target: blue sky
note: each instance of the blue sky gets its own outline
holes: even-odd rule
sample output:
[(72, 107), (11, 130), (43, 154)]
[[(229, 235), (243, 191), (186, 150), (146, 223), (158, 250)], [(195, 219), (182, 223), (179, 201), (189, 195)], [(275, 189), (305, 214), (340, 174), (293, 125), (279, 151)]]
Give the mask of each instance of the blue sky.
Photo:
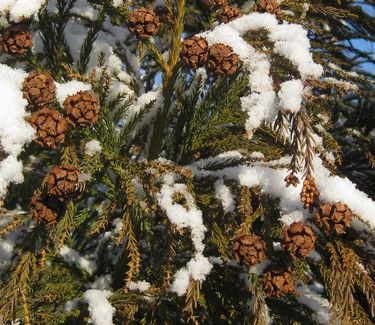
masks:
[[(375, 59), (375, 43), (359, 39), (352, 41), (352, 44), (359, 49), (360, 49), (367, 52), (372, 53), (372, 55)], [(375, 9), (373, 6), (367, 5), (362, 5), (363, 9), (375, 19)], [(362, 64), (362, 67), (368, 71), (373, 72), (371, 73), (375, 74), (375, 65), (370, 63), (365, 63), (367, 64)]]

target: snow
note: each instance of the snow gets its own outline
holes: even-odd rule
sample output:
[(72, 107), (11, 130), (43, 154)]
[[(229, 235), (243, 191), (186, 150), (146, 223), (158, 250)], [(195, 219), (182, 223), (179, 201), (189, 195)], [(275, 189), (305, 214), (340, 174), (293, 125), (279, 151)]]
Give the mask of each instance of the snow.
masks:
[(0, 63), (0, 95), (1, 99), (0, 106), (0, 144), (4, 152), (7, 156), (4, 160), (0, 162), (0, 198), (5, 196), (7, 187), (11, 182), (20, 184), (23, 180), (22, 167), (22, 162), (17, 160), (18, 155), (22, 152), (25, 145), (32, 141), (36, 132), (25, 120), (28, 114), (25, 110), (27, 102), (24, 98), (21, 90), (23, 81), (27, 75), (23, 70), (13, 69)]
[(100, 10), (95, 9), (92, 5), (91, 6), (87, 0), (75, 0), (74, 5), (70, 12), (73, 14), (76, 14), (90, 19), (93, 20), (97, 19), (98, 14)]
[(47, 0), (1, 0), (0, 7), (0, 17), (2, 16), (7, 17), (9, 13), (9, 19), (14, 22), (19, 22), (27, 18), (30, 18), (37, 14), (38, 12), (46, 1)]
[(177, 271), (174, 277), (174, 280), (170, 288), (169, 288), (171, 292), (175, 292), (179, 296), (183, 296), (186, 292), (188, 288), (191, 279), (202, 282), (206, 279), (206, 277), (210, 272), (213, 266), (208, 258), (207, 258), (201, 254), (196, 254), (196, 256), (189, 261), (186, 266)]
[(144, 292), (148, 290), (151, 286), (151, 284), (146, 281), (142, 280), (144, 281), (132, 282), (131, 282), (129, 286), (129, 290), (137, 290), (141, 292)]
[(303, 91), (303, 85), (301, 80), (291, 80), (285, 82), (281, 84), (281, 88), (278, 94), (278, 97), (280, 101), (280, 105), (282, 109), (290, 112), (295, 113), (299, 111), (301, 106)]
[(328, 63), (328, 67), (329, 67), (340, 74), (346, 75), (351, 77), (354, 78), (360, 78), (360, 76), (357, 72), (353, 71), (347, 71), (342, 69), (342, 68), (335, 64), (331, 62), (332, 63)]
[(190, 280), (190, 275), (189, 271), (185, 268), (183, 267), (176, 272), (174, 276), (174, 280), (172, 284), (171, 283), (170, 291), (173, 292), (177, 293), (178, 296), (182, 296), (185, 295), (188, 289), (189, 284)]
[(13, 239), (9, 239), (3, 240), (3, 238), (0, 242), (0, 271), (5, 270), (8, 265), (10, 260), (13, 255), (14, 251), (13, 251), (15, 243)]
[(260, 160), (265, 158), (263, 153), (255, 151), (253, 152), (249, 155), (249, 157), (254, 159), (258, 159)]
[(321, 324), (327, 325), (331, 323), (330, 322), (329, 301), (310, 289), (307, 285), (303, 285), (296, 288), (296, 291), (300, 294), (296, 298), (299, 302), (309, 307), (314, 312), (312, 316), (317, 321)]
[[(173, 186), (165, 184), (162, 187), (160, 192), (157, 197), (160, 207), (164, 209), (171, 223), (175, 224), (182, 228), (188, 227), (191, 228), (193, 244), (196, 252), (200, 253), (203, 252), (204, 247), (203, 243), (204, 235), (206, 228), (203, 224), (202, 213), (195, 205), (193, 196), (189, 193), (185, 184), (176, 183)], [(188, 209), (181, 205), (173, 202), (173, 194), (177, 193), (184, 195)]]
[(132, 137), (145, 125), (151, 122), (155, 118), (159, 107), (163, 106), (163, 97), (160, 89), (155, 91), (150, 91), (139, 96), (130, 106), (126, 112), (125, 116), (123, 118), (125, 125), (148, 105), (153, 102), (155, 103), (147, 109), (149, 110), (143, 114), (141, 121), (140, 119), (137, 124), (130, 136)]
[(113, 0), (113, 5), (114, 7), (118, 7), (122, 5), (123, 4), (123, 0)]
[(127, 119), (130, 119), (140, 112), (142, 108), (154, 101), (155, 101), (159, 98), (161, 94), (160, 90), (156, 91), (150, 91), (139, 96), (136, 100), (129, 108), (126, 115)]
[(346, 92), (347, 91), (358, 92), (359, 90), (358, 86), (357, 85), (347, 81), (342, 80), (329, 77), (328, 77), (324, 79), (324, 81), (330, 84), (334, 87), (337, 87), (344, 88)]
[(111, 274), (107, 274), (105, 275), (99, 276), (90, 286), (91, 289), (104, 290), (110, 290), (112, 281), (113, 281)]
[[(301, 209), (301, 203), (299, 194), (302, 188), (302, 182), (296, 187), (290, 186), (286, 188), (284, 179), (288, 172), (285, 168), (274, 168), (258, 164), (250, 165), (242, 165), (235, 167), (231, 167), (216, 171), (210, 171), (204, 170), (204, 163), (198, 162), (188, 167), (193, 171), (195, 175), (199, 177), (212, 175), (224, 179), (233, 179), (238, 181), (240, 185), (250, 187), (259, 186), (264, 193), (280, 198), (280, 207), (282, 214), (282, 221), (288, 225), (295, 221), (305, 221), (310, 215), (309, 211)], [(324, 167), (321, 159), (315, 158), (313, 163), (315, 172), (314, 176), (320, 193), (320, 199), (324, 202), (336, 202), (340, 201), (346, 203), (360, 220), (352, 218), (352, 226), (358, 230), (363, 230), (366, 226), (362, 223), (365, 222), (371, 229), (375, 230), (375, 218), (373, 214), (375, 210), (375, 202), (370, 199), (366, 194), (356, 188), (356, 185), (348, 179), (330, 174), (329, 170)], [(281, 163), (288, 157), (284, 157), (279, 163)], [(277, 164), (276, 162), (270, 162), (270, 165)], [(297, 175), (301, 179), (301, 175)]]
[(79, 173), (78, 177), (78, 181), (79, 183), (83, 183), (87, 182), (91, 180), (91, 175), (87, 173), (82, 172), (80, 173)]
[(207, 258), (201, 254), (196, 254), (196, 256), (187, 263), (187, 269), (191, 277), (196, 281), (198, 281), (203, 282), (206, 278), (206, 277), (210, 272), (213, 266), (210, 262), (208, 258)]
[(80, 256), (78, 252), (71, 248), (65, 245), (63, 245), (60, 250), (59, 255), (62, 256), (65, 261), (69, 263), (73, 264), (77, 267), (85, 271), (91, 275), (92, 274), (93, 274), (96, 269), (96, 263), (94, 260), (90, 260), (84, 257)]
[(78, 305), (80, 298), (76, 297), (78, 298), (75, 298), (66, 302), (63, 307), (62, 310), (64, 312), (70, 312), (74, 310), (78, 307)]
[(112, 325), (113, 323), (112, 319), (115, 310), (108, 301), (108, 297), (110, 297), (113, 292), (106, 290), (101, 290), (91, 289), (87, 290), (83, 296), (83, 300), (88, 304), (88, 309), (90, 316), (91, 320), (94, 325)]
[[(169, 220), (174, 224), (182, 228), (191, 228), (191, 237), (195, 251), (192, 259), (188, 262), (186, 266), (177, 271), (175, 275), (174, 280), (170, 288), (171, 291), (181, 295), (185, 294), (191, 278), (197, 281), (203, 281), (212, 268), (212, 265), (207, 257), (203, 256), (204, 244), (203, 245), (204, 234), (207, 229), (203, 224), (202, 213), (196, 206), (193, 196), (189, 193), (185, 184), (175, 183), (177, 184), (172, 184), (168, 183), (163, 185), (160, 192), (157, 196), (159, 206), (165, 211)], [(185, 198), (187, 208), (181, 205), (173, 202), (173, 195), (177, 193), (182, 194)]]
[[(357, 215), (375, 231), (375, 217), (373, 211), (375, 211), (375, 202), (370, 199), (365, 193), (357, 189), (355, 184), (347, 178), (343, 178), (336, 176), (330, 175), (329, 171), (324, 167), (321, 160), (317, 159), (314, 165), (316, 176), (317, 174), (316, 181), (320, 194), (321, 199), (327, 202), (334, 202), (341, 201), (347, 204), (353, 212), (353, 213)], [(354, 220), (353, 221), (353, 227), (357, 228), (364, 227)]]
[[(5, 271), (9, 265), (11, 259), (15, 252), (14, 251), (14, 247), (16, 243), (16, 239), (18, 234), (15, 232), (8, 234), (5, 238), (1, 238), (0, 243), (0, 276), (3, 270), (4, 271)], [(2, 228), (6, 224), (12, 221), (12, 218), (5, 218), (1, 220), (0, 221), (0, 225)]]
[[(201, 33), (200, 36), (205, 38), (210, 45), (217, 43), (223, 43), (232, 47), (234, 52), (238, 54), (249, 74), (249, 82), (250, 94), (241, 98), (242, 110), (248, 113), (246, 128), (250, 137), (255, 129), (265, 121), (271, 123), (276, 116), (280, 104), (282, 109), (288, 109), (294, 112), (299, 112), (301, 104), (303, 91), (303, 81), (309, 78), (319, 78), (323, 72), (323, 67), (314, 62), (310, 49), (310, 43), (305, 29), (301, 25), (285, 23), (279, 24), (275, 16), (268, 13), (252, 13), (243, 16), (227, 24), (221, 24), (211, 31)], [(292, 80), (282, 83), (278, 102), (273, 87), (273, 81), (270, 75), (270, 58), (266, 54), (258, 52), (241, 37), (248, 32), (265, 28), (268, 32), (269, 40), (274, 43), (274, 52), (284, 57), (293, 63), (300, 73), (302, 80)]]
[(214, 183), (215, 190), (215, 197), (221, 200), (222, 202), (223, 210), (226, 212), (233, 212), (235, 208), (235, 204), (233, 196), (231, 192), (230, 191), (229, 187), (224, 184), (223, 180), (219, 180)]
[(8, 157), (1, 161), (0, 164), (0, 197), (3, 197), (6, 193), (7, 186), (11, 183), (22, 183), (24, 179), (23, 177), (22, 170), (23, 166), (21, 161), (19, 161), (14, 157), (12, 156), (8, 156)]
[(56, 88), (56, 97), (59, 103), (62, 105), (67, 97), (74, 95), (81, 91), (86, 91), (91, 90), (91, 86), (88, 84), (75, 80), (74, 80), (64, 83), (59, 83), (55, 82)]
[(91, 156), (91, 157), (98, 153), (100, 153), (102, 149), (100, 142), (97, 140), (95, 139), (90, 141), (85, 144), (85, 154)]

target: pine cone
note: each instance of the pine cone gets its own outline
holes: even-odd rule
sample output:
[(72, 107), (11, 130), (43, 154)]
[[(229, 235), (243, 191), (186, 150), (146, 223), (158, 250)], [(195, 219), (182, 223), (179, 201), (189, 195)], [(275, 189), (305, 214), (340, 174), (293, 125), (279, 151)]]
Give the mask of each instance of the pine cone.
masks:
[(28, 108), (34, 111), (43, 107), (51, 103), (55, 100), (55, 96), (56, 88), (53, 78), (47, 73), (43, 72), (32, 72), (24, 81), (22, 87), (23, 92), (23, 96), (28, 102)]
[(259, 0), (257, 3), (256, 7), (256, 11), (261, 13), (265, 13), (265, 12), (276, 15), (279, 15), (281, 11), (280, 10), (279, 0)]
[(314, 178), (310, 176), (307, 176), (304, 181), (302, 190), (300, 194), (300, 197), (305, 209), (309, 209), (310, 213), (314, 212), (313, 211), (314, 205), (315, 207), (318, 203), (319, 195), (319, 191), (316, 186)]
[(341, 202), (338, 202), (333, 204), (327, 203), (322, 204), (318, 207), (318, 211), (316, 215), (316, 221), (318, 225), (322, 228), (325, 234), (346, 234), (346, 228), (350, 227), (350, 221), (352, 216), (352, 212), (350, 208), (345, 204)]
[(236, 19), (242, 16), (243, 16), (243, 14), (239, 8), (235, 7), (225, 6), (222, 10), (219, 16), (219, 19), (221, 23), (227, 23)]
[(208, 59), (208, 69), (215, 74), (219, 75), (226, 76), (233, 73), (237, 70), (239, 59), (238, 54), (234, 53), (232, 47), (219, 43), (215, 44), (209, 48)]
[(181, 54), (180, 52), (181, 57), (185, 62), (189, 66), (194, 69), (204, 65), (207, 61), (208, 55), (208, 45), (207, 41), (203, 38), (194, 36), (192, 38), (184, 40), (181, 44)]
[(33, 44), (32, 41), (32, 37), (31, 33), (28, 29), (28, 26), (24, 24), (16, 24), (6, 29), (0, 37), (0, 43), (2, 47), (3, 51), (11, 55), (20, 56), (22, 57), (28, 54)]
[(201, 0), (202, 3), (207, 7), (211, 9), (223, 6), (226, 4), (226, 0)]
[(311, 228), (305, 225), (300, 222), (295, 222), (290, 225), (290, 227), (284, 226), (282, 230), (282, 241), (281, 239), (282, 246), (285, 251), (289, 251), (290, 255), (294, 258), (304, 257), (309, 255), (313, 248), (316, 240), (316, 237), (313, 232)]
[(56, 224), (59, 216), (62, 212), (63, 206), (56, 198), (52, 198), (48, 196), (44, 195), (39, 192), (36, 192), (33, 197), (31, 203), (31, 209), (32, 215), (35, 221), (39, 224), (47, 225), (51, 225)]
[(67, 120), (70, 124), (74, 126), (79, 125), (81, 126), (94, 124), (97, 120), (99, 116), (100, 111), (100, 107), (99, 98), (96, 94), (90, 91), (81, 91), (76, 94), (66, 98), (63, 105), (66, 111)]
[(61, 201), (63, 201), (70, 198), (74, 198), (78, 195), (77, 188), (79, 180), (79, 170), (75, 166), (71, 165), (62, 165), (53, 168), (47, 177), (46, 181), (49, 195), (57, 197)]
[(297, 186), (300, 182), (297, 176), (296, 177), (293, 173), (289, 173), (285, 178), (284, 180), (286, 184), (286, 187), (290, 187), (288, 186), (293, 185), (294, 187), (298, 187)]
[(250, 234), (245, 234), (237, 237), (234, 242), (233, 246), (234, 256), (236, 260), (239, 264), (244, 264), (248, 266), (252, 266), (261, 262), (265, 259), (266, 255), (265, 254), (265, 244), (263, 240), (258, 236)]
[(291, 293), (295, 293), (295, 289), (296, 285), (295, 280), (293, 273), (289, 270), (283, 270), (275, 268), (263, 274), (262, 281), (263, 286), (266, 296), (269, 297), (273, 296), (280, 297), (286, 294)]
[(128, 22), (128, 27), (130, 31), (137, 35), (138, 38), (144, 39), (148, 37), (152, 36), (156, 34), (159, 23), (159, 18), (152, 9), (141, 8), (134, 11), (129, 15)]
[(37, 112), (32, 115), (29, 121), (32, 127), (36, 129), (37, 137), (34, 141), (41, 146), (56, 149), (59, 144), (64, 142), (66, 134), (68, 130), (68, 124), (63, 115), (59, 113), (56, 109), (51, 108), (44, 108)]

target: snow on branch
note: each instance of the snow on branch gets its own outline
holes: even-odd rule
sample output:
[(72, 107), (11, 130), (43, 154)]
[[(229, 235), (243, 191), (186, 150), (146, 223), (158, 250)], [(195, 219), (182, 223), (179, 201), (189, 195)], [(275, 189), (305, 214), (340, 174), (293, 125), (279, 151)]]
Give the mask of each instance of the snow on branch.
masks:
[[(251, 187), (259, 186), (265, 194), (269, 194), (280, 199), (280, 207), (284, 216), (281, 220), (288, 225), (293, 222), (307, 219), (310, 215), (308, 211), (301, 209), (301, 204), (299, 195), (302, 185), (286, 187), (284, 179), (287, 170), (283, 168), (274, 168), (258, 164), (252, 165), (242, 165), (235, 167), (231, 167), (216, 171), (210, 171), (204, 170), (204, 165), (199, 163), (189, 166), (197, 177), (217, 176), (221, 179), (233, 179), (238, 181), (241, 185)], [(325, 202), (334, 202), (341, 201), (349, 205), (354, 214), (358, 216), (360, 220), (352, 219), (354, 229), (361, 230), (366, 228), (365, 223), (373, 230), (375, 227), (375, 218), (373, 212), (375, 209), (375, 202), (370, 199), (365, 193), (357, 189), (355, 184), (347, 178), (331, 175), (328, 169), (324, 167), (321, 159), (315, 158), (313, 163), (314, 165), (316, 183), (320, 190), (320, 198)], [(273, 165), (272, 161), (269, 165)]]
[[(301, 25), (285, 23), (279, 24), (275, 16), (267, 13), (251, 13), (226, 24), (221, 24), (211, 31), (199, 35), (205, 38), (210, 45), (217, 43), (223, 43), (232, 47), (234, 52), (238, 54), (249, 74), (249, 86), (252, 93), (241, 98), (242, 109), (248, 113), (246, 128), (251, 137), (253, 130), (260, 126), (263, 121), (272, 122), (279, 110), (285, 110), (296, 112), (300, 111), (303, 93), (303, 81), (309, 78), (318, 78), (323, 74), (323, 68), (318, 64), (314, 63), (306, 30)], [(286, 81), (280, 85), (281, 89), (278, 95), (274, 91), (272, 78), (270, 74), (270, 56), (259, 52), (248, 43), (243, 37), (247, 32), (261, 29), (267, 30), (269, 39), (274, 45), (274, 52), (284, 57), (294, 64), (301, 76), (302, 80), (294, 80)]]
[(113, 293), (107, 290), (99, 290), (91, 289), (87, 290), (83, 296), (84, 301), (89, 305), (88, 310), (90, 314), (90, 317), (94, 325), (112, 325), (113, 323), (112, 319), (115, 310), (108, 301), (108, 297)]
[(66, 262), (73, 264), (77, 267), (85, 271), (90, 274), (94, 273), (97, 267), (96, 263), (94, 260), (90, 260), (84, 257), (80, 256), (78, 252), (73, 249), (72, 249), (65, 245), (63, 245), (59, 253), (63, 258)]
[(21, 89), (22, 83), (27, 74), (22, 70), (14, 69), (0, 63), (0, 96), (1, 100), (0, 105), (0, 149), (5, 155), (5, 159), (0, 162), (0, 198), (4, 197), (7, 188), (10, 183), (19, 183), (23, 182), (22, 165), (21, 161), (17, 160), (18, 155), (21, 153), (25, 145), (32, 141), (35, 133), (33, 128), (25, 121), (27, 114), (25, 110), (27, 102), (23, 97)]
[(10, 20), (14, 22), (19, 22), (25, 19), (30, 18), (37, 14), (46, 1), (47, 0), (0, 0), (0, 25), (7, 25), (5, 17), (9, 17), (9, 21)]
[[(207, 257), (203, 256), (204, 244), (203, 245), (204, 233), (206, 232), (206, 228), (203, 224), (202, 211), (197, 208), (193, 197), (188, 191), (186, 185), (177, 183), (175, 184), (164, 184), (158, 196), (158, 203), (162, 209), (166, 212), (167, 216), (172, 223), (182, 228), (190, 228), (192, 240), (195, 251), (195, 256), (188, 262), (186, 266), (177, 271), (175, 275), (174, 281), (171, 286), (170, 290), (177, 293), (180, 296), (184, 295), (188, 288), (189, 282), (191, 278), (197, 281), (204, 281), (207, 274), (211, 271), (212, 265)], [(186, 203), (186, 207), (180, 204), (174, 202), (174, 194), (180, 194), (184, 196)]]

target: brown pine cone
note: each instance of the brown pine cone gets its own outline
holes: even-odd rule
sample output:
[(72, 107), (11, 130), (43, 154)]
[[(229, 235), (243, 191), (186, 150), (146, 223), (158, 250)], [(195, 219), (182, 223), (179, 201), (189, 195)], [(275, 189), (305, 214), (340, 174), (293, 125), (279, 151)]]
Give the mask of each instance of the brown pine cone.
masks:
[(315, 207), (318, 203), (319, 195), (319, 191), (316, 186), (314, 178), (311, 176), (307, 176), (304, 181), (302, 190), (300, 194), (300, 197), (305, 209), (309, 209), (310, 213), (314, 212), (313, 211), (314, 205)]
[(58, 218), (62, 212), (63, 208), (62, 204), (55, 198), (44, 195), (39, 192), (35, 192), (31, 202), (31, 212), (34, 219), (38, 224), (48, 225), (52, 225), (57, 223)]
[(236, 7), (226, 6), (222, 9), (222, 10), (219, 16), (219, 19), (221, 23), (227, 23), (236, 19), (243, 16), (243, 14), (240, 9)]
[(23, 92), (23, 96), (28, 102), (28, 108), (34, 111), (43, 107), (53, 102), (55, 98), (56, 87), (53, 79), (48, 73), (44, 72), (32, 72), (24, 81), (22, 87)]
[(294, 187), (298, 187), (297, 186), (300, 182), (297, 176), (296, 177), (293, 173), (289, 173), (285, 178), (284, 180), (286, 184), (286, 187), (290, 187), (288, 186), (293, 185)]
[(75, 198), (78, 194), (77, 190), (79, 181), (79, 170), (75, 166), (71, 165), (62, 165), (53, 168), (47, 176), (46, 181), (48, 192), (49, 195), (57, 197), (61, 201), (71, 198)]
[(239, 62), (239, 58), (237, 54), (233, 52), (232, 47), (221, 43), (217, 43), (210, 47), (208, 55), (208, 61), (207, 65), (209, 70), (215, 74), (223, 76), (226, 76), (235, 72), (237, 69)]
[(22, 57), (28, 54), (33, 44), (32, 41), (32, 33), (28, 30), (28, 26), (24, 24), (16, 24), (6, 29), (0, 37), (0, 43), (3, 51), (11, 55), (20, 56)]
[(37, 112), (32, 115), (29, 121), (33, 128), (36, 129), (37, 137), (34, 141), (41, 146), (56, 149), (59, 144), (64, 142), (66, 134), (68, 130), (68, 124), (63, 115), (53, 108), (43, 108)]
[(256, 7), (256, 11), (261, 13), (265, 13), (265, 12), (276, 15), (279, 15), (281, 11), (280, 10), (279, 0), (259, 0), (257, 3)]
[(195, 69), (202, 66), (207, 62), (208, 54), (208, 49), (209, 49), (207, 41), (203, 38), (194, 36), (192, 38), (184, 40), (181, 44), (181, 50), (180, 54), (185, 63), (192, 68)]
[(148, 37), (152, 36), (156, 34), (159, 23), (159, 18), (152, 9), (148, 9), (144, 7), (137, 9), (130, 14), (128, 18), (128, 27), (131, 32), (137, 35), (138, 38), (144, 39)]
[(346, 228), (350, 227), (351, 223), (352, 212), (350, 208), (345, 204), (341, 202), (338, 202), (333, 204), (327, 203), (320, 204), (318, 208), (318, 212), (316, 214), (316, 221), (318, 225), (322, 228), (325, 234), (346, 234)]
[(281, 243), (284, 250), (289, 252), (293, 258), (298, 258), (308, 256), (314, 247), (316, 237), (313, 232), (311, 228), (305, 225), (300, 222), (295, 222), (290, 225), (290, 227), (286, 226), (283, 227), (282, 232)]
[(91, 91), (80, 91), (74, 95), (68, 96), (65, 100), (63, 104), (66, 111), (67, 120), (70, 124), (74, 126), (78, 125), (82, 126), (94, 124), (97, 120), (99, 116), (100, 111), (100, 107), (99, 98), (96, 94)]
[(262, 282), (265, 293), (267, 297), (275, 296), (278, 297), (284, 296), (285, 294), (292, 293), (296, 294), (295, 289), (296, 286), (294, 274), (289, 270), (282, 270), (278, 268), (275, 268), (263, 274), (262, 278)]
[(245, 234), (237, 237), (234, 242), (233, 246), (234, 256), (236, 260), (239, 264), (243, 264), (248, 266), (252, 266), (261, 262), (265, 259), (266, 255), (265, 254), (265, 244), (263, 240), (258, 236), (250, 234)]
[(223, 6), (226, 4), (226, 0), (201, 0), (202, 3), (207, 7), (211, 9)]

